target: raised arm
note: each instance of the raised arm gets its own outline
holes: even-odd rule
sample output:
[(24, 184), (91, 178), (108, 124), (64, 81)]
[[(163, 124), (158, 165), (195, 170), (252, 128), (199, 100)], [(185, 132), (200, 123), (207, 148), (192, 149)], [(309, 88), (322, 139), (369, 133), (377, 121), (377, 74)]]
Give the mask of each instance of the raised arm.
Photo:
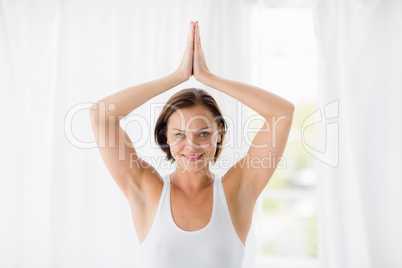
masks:
[[(138, 157), (135, 149), (129, 137), (120, 126), (119, 122), (131, 112), (152, 98), (188, 80), (192, 74), (193, 48), (193, 35), (194, 27), (191, 23), (187, 42), (187, 46), (181, 63), (178, 69), (173, 73), (157, 80), (127, 88), (104, 98), (91, 106), (90, 113), (90, 120), (99, 151), (103, 160), (111, 175), (124, 195), (132, 201), (133, 195), (137, 198), (143, 194), (147, 187), (152, 187), (148, 183), (149, 180), (144, 180), (145, 177), (156, 176), (154, 168)], [(149, 181), (151, 184), (156, 182)]]
[(195, 32), (194, 51), (194, 77), (202, 83), (210, 87), (218, 90), (240, 101), (261, 115), (265, 120), (264, 125), (256, 135), (245, 157), (233, 166), (225, 176), (235, 180), (239, 192), (239, 196), (244, 195), (243, 199), (256, 200), (269, 181), (277, 166), (284, 151), (291, 127), (295, 107), (291, 102), (281, 97), (266, 90), (247, 84), (228, 80), (217, 76), (211, 73), (206, 65), (205, 58), (202, 50), (198, 24), (196, 24)]

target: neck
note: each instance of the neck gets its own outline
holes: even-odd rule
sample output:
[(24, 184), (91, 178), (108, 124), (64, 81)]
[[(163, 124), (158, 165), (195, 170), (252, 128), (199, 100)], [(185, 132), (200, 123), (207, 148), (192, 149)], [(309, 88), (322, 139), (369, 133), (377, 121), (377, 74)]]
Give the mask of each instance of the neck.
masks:
[(183, 173), (181, 169), (176, 168), (175, 172), (170, 175), (170, 181), (172, 185), (182, 191), (190, 193), (199, 192), (203, 190), (212, 184), (214, 180), (214, 175), (209, 169), (209, 168), (197, 170), (187, 170)]

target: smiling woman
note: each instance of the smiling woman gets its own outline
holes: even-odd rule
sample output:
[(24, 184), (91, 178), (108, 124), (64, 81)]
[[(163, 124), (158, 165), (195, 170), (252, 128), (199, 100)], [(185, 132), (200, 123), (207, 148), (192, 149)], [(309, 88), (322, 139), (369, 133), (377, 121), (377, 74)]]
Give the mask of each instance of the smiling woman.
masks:
[[(245, 251), (245, 244), (251, 224), (255, 204), (258, 197), (270, 179), (277, 165), (266, 167), (261, 160), (272, 154), (277, 164), (284, 151), (293, 117), (294, 107), (292, 103), (268, 91), (249, 85), (224, 79), (212, 74), (207, 67), (201, 45), (198, 23), (191, 22), (186, 49), (180, 66), (173, 74), (157, 80), (125, 89), (97, 102), (106, 105), (114, 104), (116, 108), (100, 116), (98, 112), (98, 103), (92, 107), (91, 122), (100, 153), (109, 171), (130, 204), (133, 220), (140, 244), (140, 251), (144, 267), (153, 268), (182, 268), (186, 267), (199, 268), (242, 268)], [(176, 163), (176, 170), (171, 174), (160, 176), (157, 170), (138, 156), (128, 136), (121, 128), (118, 120), (110, 120), (117, 117), (121, 119), (152, 98), (188, 80), (193, 75), (199, 82), (229, 95), (253, 109), (263, 117), (267, 126), (275, 124), (274, 133), (263, 128), (257, 133), (246, 155), (228, 170), (224, 176), (213, 174), (209, 168), (209, 163), (215, 163), (222, 150), (222, 146), (227, 129), (226, 123), (216, 102), (205, 90), (193, 88), (185, 89), (172, 96), (165, 105), (157, 121), (155, 128), (155, 141), (166, 154), (166, 159)], [(99, 144), (100, 139), (106, 144)], [(133, 160), (138, 165), (132, 165)]]
[[(182, 155), (192, 157), (196, 154), (201, 152), (196, 152), (197, 149), (206, 149), (213, 150), (212, 155), (208, 154), (204, 158), (206, 164), (210, 160), (214, 164), (221, 153), (223, 141), (227, 130), (227, 125), (222, 115), (221, 111), (213, 97), (201, 89), (192, 88), (182, 90), (171, 97), (163, 109), (157, 121), (155, 128), (155, 141), (166, 154), (166, 159), (172, 162), (181, 160), (180, 155), (177, 160), (172, 154), (182, 150)], [(186, 147), (182, 149), (183, 141), (187, 142)]]

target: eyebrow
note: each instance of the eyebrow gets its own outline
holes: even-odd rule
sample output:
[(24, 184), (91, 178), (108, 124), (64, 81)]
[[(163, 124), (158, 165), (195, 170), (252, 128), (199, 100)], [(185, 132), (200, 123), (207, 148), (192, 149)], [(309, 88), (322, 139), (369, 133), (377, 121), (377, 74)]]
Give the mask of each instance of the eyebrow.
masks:
[[(204, 127), (206, 128), (202, 128), (197, 131), (199, 131), (207, 129), (213, 129), (209, 127)], [(180, 129), (174, 128), (171, 130), (177, 130), (182, 132), (186, 132), (185, 131)]]

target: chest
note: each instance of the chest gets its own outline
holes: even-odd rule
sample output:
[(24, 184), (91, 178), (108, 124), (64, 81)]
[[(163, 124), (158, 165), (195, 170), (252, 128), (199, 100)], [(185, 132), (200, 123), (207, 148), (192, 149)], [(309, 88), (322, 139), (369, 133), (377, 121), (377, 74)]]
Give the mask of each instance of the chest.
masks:
[[(171, 213), (173, 220), (177, 226), (179, 228), (185, 231), (196, 231), (205, 228), (209, 223), (212, 217), (213, 209), (214, 196), (212, 188), (198, 196), (185, 195), (171, 188), (170, 197), (170, 203)], [(233, 226), (242, 243), (245, 244), (252, 220), (252, 213), (253, 209), (251, 208), (247, 211), (242, 211), (240, 206), (236, 206), (236, 197), (233, 193), (229, 192), (230, 188), (228, 186), (227, 189), (223, 186), (222, 188), (225, 194), (226, 201)], [(218, 198), (219, 194), (215, 194), (215, 197)], [(217, 186), (214, 191), (218, 191)]]
[(177, 226), (181, 229), (185, 231), (194, 231), (199, 230), (203, 228), (208, 225), (212, 216), (213, 208), (213, 188), (211, 187), (205, 190), (201, 193), (193, 194), (185, 194), (171, 187), (170, 192), (170, 207), (171, 213), (173, 220)]

